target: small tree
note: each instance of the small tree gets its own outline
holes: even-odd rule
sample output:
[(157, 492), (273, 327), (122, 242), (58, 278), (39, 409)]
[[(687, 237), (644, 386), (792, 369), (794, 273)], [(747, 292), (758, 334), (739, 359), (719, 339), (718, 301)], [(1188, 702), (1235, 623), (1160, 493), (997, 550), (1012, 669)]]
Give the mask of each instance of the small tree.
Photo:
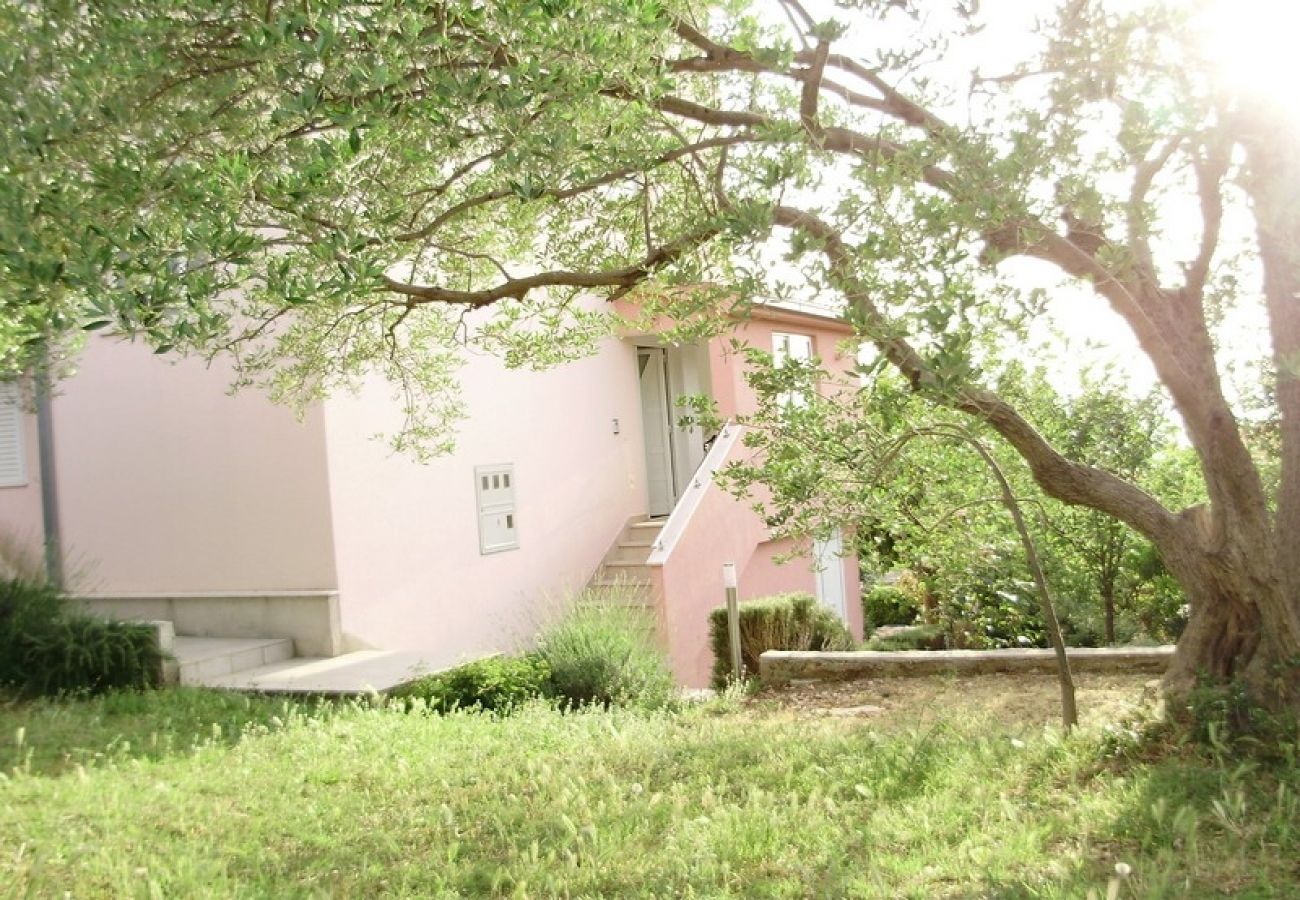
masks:
[[(926, 482), (953, 476), (933, 465), (936, 459), (958, 466), (973, 460), (982, 482), (992, 481), (993, 494), (961, 505), (963, 510), (985, 502), (998, 503), (1008, 515), (1037, 596), (1041, 626), (1056, 657), (1064, 726), (1068, 731), (1078, 722), (1075, 689), (1054, 600), (1035, 541), (1007, 474), (981, 439), (959, 423), (947, 421), (909, 422), (889, 431), (874, 427), (865, 412), (844, 401), (854, 393), (843, 383), (836, 384), (813, 364), (790, 363), (774, 369), (763, 351), (748, 351), (749, 359), (760, 364), (747, 376), (759, 399), (756, 413), (743, 417), (745, 446), (755, 451), (748, 461), (734, 460), (717, 475), (720, 481), (741, 495), (757, 482), (769, 488), (769, 497), (754, 506), (780, 534), (802, 536), (848, 521), (861, 521), (869, 510), (874, 516), (876, 530), (890, 531), (889, 519), (896, 516), (921, 526), (915, 503), (890, 501), (901, 485), (915, 485), (918, 470)], [(966, 460), (951, 453), (934, 453), (936, 446), (957, 447)], [(930, 452), (918, 463), (911, 453), (919, 447)], [(959, 509), (949, 509), (938, 517), (949, 520)], [(805, 398), (799, 405), (786, 401), (793, 394)], [(707, 412), (708, 401), (700, 399), (701, 412)]]
[[(1165, 503), (1184, 506), (1204, 500), (1197, 472), (1175, 483), (1168, 470), (1187, 458), (1172, 442), (1173, 426), (1167, 404), (1155, 391), (1134, 398), (1127, 382), (1116, 370), (1084, 371), (1078, 395), (1067, 398), (1051, 386), (1042, 367), (1026, 373), (1015, 365), (1003, 380), (1004, 390), (1017, 394), (1044, 436), (1070, 456), (1138, 484)], [(1091, 509), (1047, 501), (1043, 516), (1050, 550), (1063, 576), (1058, 583), (1077, 593), (1076, 601), (1097, 600), (1102, 610), (1104, 642), (1116, 642), (1116, 610), (1122, 606), (1132, 608), (1142, 596), (1154, 597), (1146, 540), (1122, 522)]]

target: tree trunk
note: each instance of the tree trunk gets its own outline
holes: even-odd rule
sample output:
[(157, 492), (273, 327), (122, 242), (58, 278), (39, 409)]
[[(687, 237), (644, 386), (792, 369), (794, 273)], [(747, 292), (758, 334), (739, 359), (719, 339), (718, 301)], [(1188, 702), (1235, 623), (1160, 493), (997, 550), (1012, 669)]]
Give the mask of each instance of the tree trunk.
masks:
[(982, 443), (963, 431), (962, 436), (969, 442), (992, 472), (998, 484), (1002, 501), (1012, 519), (1026, 556), (1026, 560), (1037, 588), (1045, 629), (1057, 661), (1057, 671), (1062, 707), (1062, 720), (1065, 731), (1069, 732), (1077, 725), (1078, 717), (1075, 686), (1052, 595), (1043, 570), (1038, 552), (1020, 508), (1019, 502), (999, 465)]
[(1163, 683), (1166, 696), (1174, 703), (1181, 703), (1201, 679), (1223, 682), (1241, 680), (1253, 700), (1270, 708), (1300, 712), (1300, 645), (1292, 640), (1286, 619), (1289, 600), (1282, 591), (1276, 549), (1272, 541), (1253, 542), (1243, 536), (1249, 529), (1236, 527), (1212, 528), (1207, 507), (1199, 507), (1188, 517), (1192, 539), (1160, 547), (1166, 566), (1187, 593), (1191, 614)]
[(1108, 580), (1102, 585), (1102, 594), (1104, 610), (1104, 643), (1109, 646), (1116, 642), (1115, 629), (1115, 590), (1113, 580)]

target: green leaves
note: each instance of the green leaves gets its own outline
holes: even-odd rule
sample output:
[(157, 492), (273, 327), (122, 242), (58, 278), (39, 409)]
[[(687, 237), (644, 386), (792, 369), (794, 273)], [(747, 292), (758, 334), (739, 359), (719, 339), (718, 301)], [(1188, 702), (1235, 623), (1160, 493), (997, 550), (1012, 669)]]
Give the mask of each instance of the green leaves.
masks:
[[(1000, 342), (1020, 340), (1046, 304), (1019, 289), (1007, 260), (1083, 234), (1091, 276), (1130, 277), (1146, 263), (1123, 234), (1162, 235), (1157, 194), (1189, 196), (1190, 168), (1221, 123), (1201, 79), (1177, 65), (1179, 14), (1158, 10), (1112, 15), (1096, 4), (1075, 5), (995, 59), (982, 58), (979, 10), (923, 17), (894, 3), (847, 3), (838, 19), (788, 27), (740, 0), (692, 5), (676, 0), (457, 0), (425, 7), (394, 0), (322, 0), (275, 10), (231, 0), (171, 4), (164, 15), (146, 0), (108, 0), (7, 5), (0, 15), (0, 150), (0, 373), (31, 365), (31, 348), (113, 328), (184, 353), (241, 347), (241, 380), (288, 394), (285, 372), (303, 383), (346, 387), (376, 369), (399, 377), (402, 396), (417, 397), (411, 421), (449, 422), (448, 361), (466, 340), (500, 353), (510, 366), (553, 365), (590, 351), (609, 324), (574, 302), (639, 290), (647, 308), (677, 314), (676, 337), (702, 339), (754, 297), (840, 305), (847, 294), (871, 300), (848, 313), (864, 339), (907, 343), (929, 370), (915, 381), (941, 400), (982, 377)], [(1133, 176), (1173, 136), (1181, 137), (1148, 202), (1130, 200)], [(832, 40), (835, 56), (814, 97), (804, 98), (809, 45)], [(443, 315), (503, 302), (471, 337), (447, 326)], [(777, 226), (777, 208), (795, 209), (822, 227)], [(1152, 267), (1177, 274), (1187, 259), (1169, 252)], [(944, 61), (968, 55), (988, 77)], [(1235, 284), (1214, 278), (1209, 306)], [(438, 303), (454, 307), (422, 317), (411, 310)], [(875, 47), (851, 65), (842, 56)], [(817, 99), (814, 126), (804, 102)]]

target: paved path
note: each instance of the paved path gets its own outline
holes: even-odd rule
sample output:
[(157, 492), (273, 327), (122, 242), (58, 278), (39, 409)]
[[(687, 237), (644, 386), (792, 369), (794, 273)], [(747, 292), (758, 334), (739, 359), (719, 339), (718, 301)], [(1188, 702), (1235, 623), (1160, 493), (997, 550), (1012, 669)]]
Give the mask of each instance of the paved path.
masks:
[(386, 691), (415, 680), (423, 675), (448, 669), (467, 660), (429, 651), (403, 651), (363, 650), (329, 658), (291, 657), (292, 651), (251, 659), (251, 651), (288, 641), (245, 639), (176, 637), (173, 651), (187, 683), (221, 689), (268, 693), (361, 694)]

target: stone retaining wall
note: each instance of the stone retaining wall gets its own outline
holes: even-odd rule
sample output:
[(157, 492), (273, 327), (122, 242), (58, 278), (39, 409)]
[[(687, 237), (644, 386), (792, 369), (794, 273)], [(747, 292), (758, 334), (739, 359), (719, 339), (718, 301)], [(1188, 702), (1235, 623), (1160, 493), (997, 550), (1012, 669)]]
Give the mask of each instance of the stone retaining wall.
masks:
[[(780, 685), (795, 680), (821, 680), (884, 676), (917, 676), (943, 673), (964, 674), (1041, 671), (1053, 673), (1056, 669), (1055, 653), (1049, 649), (1007, 649), (1003, 650), (903, 651), (767, 651), (760, 656), (760, 674), (764, 683)], [(1171, 646), (1127, 648), (1068, 648), (1068, 653), (1072, 672), (1108, 672), (1131, 671), (1162, 673), (1175, 649)]]

